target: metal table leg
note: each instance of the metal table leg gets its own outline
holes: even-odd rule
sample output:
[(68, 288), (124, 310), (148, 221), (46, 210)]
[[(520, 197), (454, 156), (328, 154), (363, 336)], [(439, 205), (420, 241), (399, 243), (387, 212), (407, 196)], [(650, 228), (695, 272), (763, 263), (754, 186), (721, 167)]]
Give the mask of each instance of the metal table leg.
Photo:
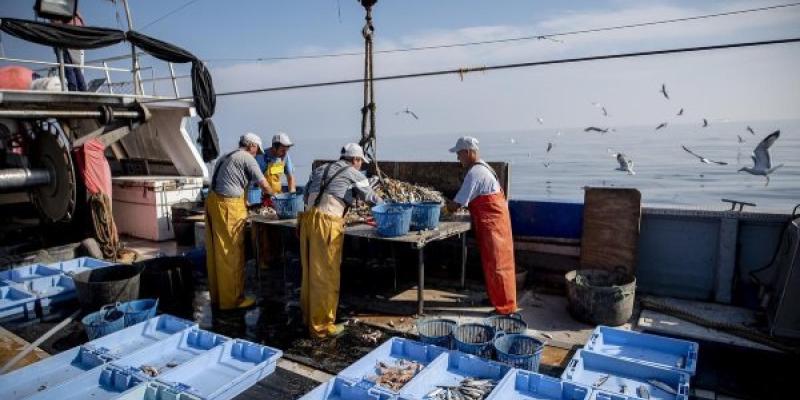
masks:
[(253, 223), (251, 225), (251, 233), (253, 244), (253, 250), (255, 258), (255, 264), (257, 283), (257, 290), (256, 301), (259, 302), (263, 295), (260, 262), (260, 254), (259, 250), (260, 238), (259, 234), (261, 230), (257, 224)]
[(418, 250), (418, 300), (417, 315), (424, 315), (424, 247), (419, 247)]
[(461, 238), (461, 269), (460, 284), (462, 289), (466, 288), (465, 287), (466, 261), (467, 263), (467, 236), (466, 232), (460, 234)]

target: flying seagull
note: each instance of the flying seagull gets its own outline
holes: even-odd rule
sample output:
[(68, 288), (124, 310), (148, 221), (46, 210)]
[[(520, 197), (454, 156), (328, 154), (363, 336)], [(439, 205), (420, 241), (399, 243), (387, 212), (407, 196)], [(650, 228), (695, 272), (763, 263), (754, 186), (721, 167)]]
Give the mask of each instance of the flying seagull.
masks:
[(552, 142), (548, 142), (548, 143), (547, 147), (546, 152), (549, 153), (553, 147), (553, 143)]
[(537, 117), (537, 120), (540, 125), (542, 125), (544, 122), (543, 118), (539, 117)]
[(399, 111), (394, 114), (396, 115), (400, 115), (398, 114), (404, 113), (410, 115), (417, 120), (419, 120), (419, 117), (412, 111), (407, 107), (406, 106), (405, 110)]
[(658, 130), (666, 127), (667, 126), (667, 122), (662, 122), (662, 123), (658, 125), (655, 129), (656, 130)]
[(635, 175), (635, 171), (633, 170), (634, 164), (632, 160), (628, 158), (622, 153), (613, 153), (611, 157), (615, 157), (619, 165), (615, 170), (627, 172), (629, 176), (630, 175)]
[(549, 168), (550, 164), (551, 166), (551, 161), (546, 161), (542, 163), (545, 168)]
[(751, 157), (754, 163), (753, 167), (743, 167), (737, 172), (746, 172), (755, 175), (763, 175), (766, 179), (765, 187), (769, 184), (769, 175), (784, 165), (782, 164), (772, 167), (771, 157), (769, 149), (780, 136), (780, 130), (777, 130), (766, 137), (757, 145)]
[(607, 110), (606, 109), (602, 104), (595, 102), (593, 102), (592, 105), (601, 109), (603, 113), (604, 116), (608, 116)]
[(698, 158), (702, 163), (709, 164), (728, 165), (728, 163), (727, 162), (711, 160), (696, 153), (695, 153), (691, 150), (685, 146), (682, 145), (682, 147), (685, 151), (694, 156)]
[(745, 140), (739, 135), (737, 135), (738, 141), (738, 143), (745, 143)]
[(707, 119), (705, 118), (703, 118), (703, 123), (702, 127), (704, 128), (708, 127), (709, 124)]
[(516, 139), (514, 138), (510, 138), (510, 142), (511, 144), (515, 144), (516, 143)]
[(678, 116), (682, 116), (684, 112), (684, 110), (682, 107), (676, 115)]
[(606, 128), (605, 129), (592, 126), (584, 129), (584, 132), (593, 132), (591, 131), (602, 133), (600, 134), (604, 134), (608, 132), (609, 130), (610, 129)]
[(669, 97), (665, 84), (662, 84), (661, 92), (666, 99), (669, 99)]
[(746, 130), (752, 134), (750, 135), (755, 135), (755, 133), (753, 129), (749, 126), (747, 126)]

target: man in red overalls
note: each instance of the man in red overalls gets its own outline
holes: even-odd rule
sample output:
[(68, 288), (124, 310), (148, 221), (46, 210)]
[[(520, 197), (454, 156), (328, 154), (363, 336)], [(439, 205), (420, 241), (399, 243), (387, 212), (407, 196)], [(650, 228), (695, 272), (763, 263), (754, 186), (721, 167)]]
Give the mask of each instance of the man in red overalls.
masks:
[(447, 210), (452, 213), (461, 207), (468, 207), (472, 218), (472, 225), (479, 248), (489, 299), (498, 314), (509, 314), (516, 311), (516, 286), (513, 242), (510, 219), (507, 202), (496, 173), (489, 165), (479, 158), (478, 140), (472, 137), (466, 136), (458, 139), (456, 146), (448, 151), (457, 153), (458, 161), (468, 170), (461, 187), (453, 200), (446, 203)]

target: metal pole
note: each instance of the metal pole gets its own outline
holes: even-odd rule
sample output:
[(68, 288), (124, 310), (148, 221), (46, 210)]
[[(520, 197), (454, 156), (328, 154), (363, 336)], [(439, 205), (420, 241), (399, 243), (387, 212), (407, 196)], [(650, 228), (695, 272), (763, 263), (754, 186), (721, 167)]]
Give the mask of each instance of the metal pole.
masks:
[[(134, 86), (134, 90), (136, 95), (143, 95), (143, 88), (141, 85), (141, 78), (139, 74), (139, 66), (138, 57), (135, 46), (131, 44), (132, 63), (132, 67)], [(133, 30), (133, 25), (132, 16), (128, 4), (127, 0), (122, 0), (127, 18), (128, 30), (131, 31)]]
[(108, 69), (107, 61), (103, 61), (103, 65), (106, 77), (106, 84), (108, 88), (110, 94), (113, 94), (113, 88), (111, 79), (110, 72)]
[(175, 73), (173, 65), (173, 63), (169, 62), (168, 64), (172, 81), (174, 91), (175, 95), (176, 98), (180, 97)]
[(51, 183), (52, 179), (49, 171), (45, 169), (8, 168), (10, 169), (0, 169), (0, 192), (9, 192), (18, 191), (34, 187), (47, 185)]
[(467, 263), (467, 236), (466, 232), (461, 234), (461, 275), (460, 280), (461, 288), (464, 289), (465, 287), (466, 261)]
[(418, 301), (417, 314), (421, 316), (424, 314), (424, 247), (420, 247), (418, 250)]
[[(14, 109), (12, 110), (0, 110), (0, 117), (36, 118), (100, 118), (104, 116), (103, 112), (97, 111), (84, 111), (62, 110), (46, 110)], [(138, 111), (119, 111), (113, 110), (113, 118), (125, 118), (136, 119), (142, 117), (142, 113)]]
[(64, 50), (61, 48), (57, 48), (57, 56), (59, 67), (59, 76), (62, 87), (62, 91), (68, 91), (68, 86), (66, 81), (65, 72), (63, 53)]

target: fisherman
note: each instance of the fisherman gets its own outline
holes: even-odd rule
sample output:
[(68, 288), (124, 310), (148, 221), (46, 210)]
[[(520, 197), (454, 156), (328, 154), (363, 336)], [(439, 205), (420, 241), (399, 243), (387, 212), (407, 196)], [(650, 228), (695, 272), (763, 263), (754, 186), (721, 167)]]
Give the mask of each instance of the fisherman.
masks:
[(339, 296), (340, 278), (340, 268), (344, 236), (344, 215), (355, 196), (371, 204), (382, 203), (382, 199), (374, 193), (367, 178), (359, 171), (364, 163), (368, 163), (360, 146), (354, 143), (348, 143), (342, 148), (339, 161), (320, 166), (313, 171), (306, 186), (305, 195), (306, 211), (298, 219), (298, 227), (300, 231), (302, 278), (300, 302), (304, 322), (307, 326), (312, 337), (322, 338), (339, 336), (344, 330), (343, 324), (335, 324)]
[(446, 211), (453, 212), (462, 207), (468, 207), (471, 215), (473, 228), (479, 248), (489, 299), (497, 314), (507, 315), (516, 311), (516, 289), (514, 253), (510, 219), (507, 202), (495, 171), (479, 157), (478, 140), (472, 137), (465, 136), (458, 139), (456, 145), (448, 151), (456, 153), (458, 160), (468, 171), (463, 182), (453, 201), (447, 201)]
[(291, 158), (288, 153), (293, 144), (288, 135), (283, 132), (279, 132), (272, 137), (272, 142), (271, 147), (262, 154), (257, 156), (256, 159), (274, 193), (282, 193), (281, 176), (285, 175), (289, 192), (296, 192), (296, 186), (295, 179), (293, 174), (294, 170)]
[(273, 190), (262, 173), (254, 156), (263, 153), (260, 137), (253, 133), (246, 133), (240, 137), (238, 149), (229, 153), (218, 160), (212, 177), (209, 196), (206, 202), (206, 212), (205, 216), (208, 283), (212, 305), (222, 310), (247, 308), (255, 304), (255, 299), (244, 296), (244, 234), (247, 212), (245, 190), (251, 182), (256, 182), (265, 193), (272, 194)]

